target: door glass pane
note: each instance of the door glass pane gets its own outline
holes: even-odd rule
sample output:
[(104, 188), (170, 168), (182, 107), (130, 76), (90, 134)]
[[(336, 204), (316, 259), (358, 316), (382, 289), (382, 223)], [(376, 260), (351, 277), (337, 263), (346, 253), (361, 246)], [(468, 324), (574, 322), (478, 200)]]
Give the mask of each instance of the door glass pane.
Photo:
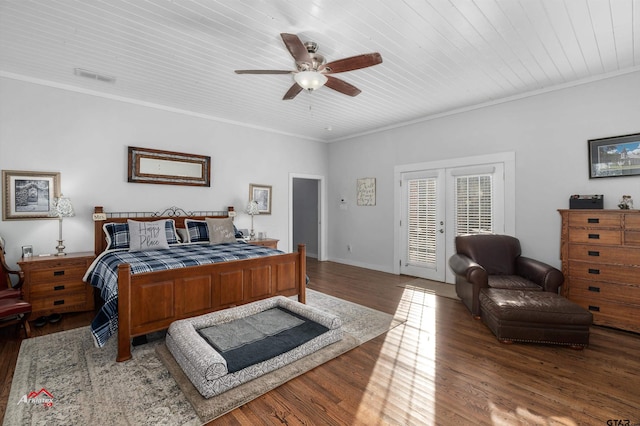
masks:
[(436, 260), (436, 178), (422, 178), (418, 179), (412, 179), (407, 181), (408, 195), (408, 263), (435, 264)]
[(493, 194), (492, 175), (488, 175), (462, 176), (456, 177), (456, 198), (455, 202), (456, 234), (493, 233)]

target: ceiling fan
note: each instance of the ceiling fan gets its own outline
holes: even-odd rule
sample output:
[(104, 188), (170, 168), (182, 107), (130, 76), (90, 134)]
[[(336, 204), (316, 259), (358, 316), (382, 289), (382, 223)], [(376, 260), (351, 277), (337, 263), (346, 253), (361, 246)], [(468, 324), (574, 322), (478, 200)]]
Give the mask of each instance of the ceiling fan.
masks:
[(361, 91), (356, 87), (331, 75), (364, 68), (382, 63), (382, 57), (378, 52), (359, 55), (327, 63), (324, 57), (317, 53), (318, 45), (314, 42), (303, 43), (297, 35), (282, 33), (281, 36), (286, 46), (296, 63), (296, 70), (235, 70), (236, 74), (293, 74), (295, 82), (284, 96), (282, 100), (290, 100), (303, 90), (313, 91), (325, 85), (332, 89), (349, 96), (357, 96)]

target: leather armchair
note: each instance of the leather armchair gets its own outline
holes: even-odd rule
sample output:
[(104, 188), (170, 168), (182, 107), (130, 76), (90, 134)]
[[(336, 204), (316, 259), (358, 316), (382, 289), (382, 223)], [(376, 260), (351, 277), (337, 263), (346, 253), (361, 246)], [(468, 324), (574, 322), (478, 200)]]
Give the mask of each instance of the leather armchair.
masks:
[(449, 260), (449, 265), (455, 274), (456, 278), (456, 293), (474, 316), (479, 319), (480, 313), (479, 293), (482, 288), (491, 288), (534, 291), (543, 291), (557, 293), (564, 280), (564, 276), (561, 271), (547, 264), (521, 255), (521, 247), (518, 239), (507, 235), (486, 234), (458, 235), (455, 240), (456, 252)]

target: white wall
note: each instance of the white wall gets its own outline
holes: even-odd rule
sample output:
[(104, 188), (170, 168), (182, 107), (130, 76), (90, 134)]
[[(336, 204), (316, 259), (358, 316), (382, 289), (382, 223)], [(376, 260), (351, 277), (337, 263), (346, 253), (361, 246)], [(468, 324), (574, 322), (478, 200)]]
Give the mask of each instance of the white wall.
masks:
[[(605, 208), (615, 208), (622, 194), (628, 194), (640, 201), (640, 176), (589, 180), (588, 175), (587, 140), (592, 139), (640, 132), (640, 71), (595, 82), (440, 118), (331, 144), (329, 150), (328, 212), (330, 225), (328, 238), (330, 259), (337, 261), (389, 272), (393, 271), (394, 239), (394, 166), (415, 163), (511, 151), (516, 152), (516, 236), (521, 239), (524, 254), (559, 266), (560, 217), (556, 209), (567, 208), (570, 194), (605, 194)], [(377, 205), (373, 207), (355, 206), (356, 180), (363, 177), (377, 177)], [(340, 198), (347, 198), (347, 210), (339, 209)], [(352, 244), (352, 253), (347, 252), (347, 244)]]
[[(77, 216), (63, 221), (63, 236), (68, 251), (93, 251), (93, 225), (91, 214), (95, 205), (101, 205), (110, 211), (158, 211), (174, 205), (189, 210), (226, 210), (226, 206), (234, 206), (239, 213), (235, 223), (240, 228), (250, 228), (250, 217), (242, 212), (248, 201), (250, 183), (273, 185), (272, 215), (255, 216), (255, 231), (266, 231), (270, 237), (280, 239), (279, 248), (288, 251), (288, 173), (327, 174), (327, 145), (215, 121), (6, 78), (0, 78), (0, 169), (11, 170), (61, 172), (61, 190), (73, 203)], [(212, 156), (212, 187), (197, 187), (127, 183), (127, 149), (128, 145)], [(34, 254), (55, 252), (58, 236), (58, 225), (56, 220), (0, 221), (0, 233), (7, 241), (7, 259), (12, 264), (21, 256), (21, 245), (33, 245)]]
[[(77, 216), (64, 221), (64, 238), (68, 251), (93, 250), (91, 213), (94, 205), (103, 205), (109, 210), (157, 210), (174, 205), (190, 210), (223, 209), (232, 204), (240, 212), (247, 203), (249, 183), (273, 185), (273, 215), (255, 217), (255, 228), (281, 240), (280, 248), (288, 251), (288, 173), (328, 175), (328, 249), (329, 259), (389, 272), (393, 270), (394, 205), (393, 166), (507, 151), (516, 151), (516, 235), (521, 238), (524, 253), (559, 266), (559, 208), (567, 208), (570, 193), (603, 193), (606, 208), (614, 208), (623, 193), (640, 200), (640, 177), (588, 180), (587, 139), (640, 132), (640, 72), (600, 81), (326, 145), (262, 131), (0, 77), (0, 169), (61, 172), (62, 191), (73, 200)], [(126, 154), (129, 145), (212, 156), (212, 188), (127, 183)], [(57, 222), (50, 220), (0, 221), (0, 234), (7, 240), (9, 262), (18, 260), (21, 245), (32, 244), (36, 253), (54, 252), (57, 238)], [(355, 206), (356, 178), (377, 177), (377, 205), (373, 208)], [(241, 212), (235, 222), (242, 228), (249, 228), (250, 218)], [(339, 199), (346, 198), (348, 210), (340, 210)], [(347, 253), (346, 244), (352, 244), (352, 253)]]

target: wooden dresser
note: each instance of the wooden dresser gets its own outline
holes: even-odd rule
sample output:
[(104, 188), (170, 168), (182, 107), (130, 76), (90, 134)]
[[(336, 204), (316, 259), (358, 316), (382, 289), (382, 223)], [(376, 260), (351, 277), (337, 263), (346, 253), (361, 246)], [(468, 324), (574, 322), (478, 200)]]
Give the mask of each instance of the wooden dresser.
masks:
[(53, 313), (76, 312), (94, 310), (94, 295), (92, 286), (82, 281), (83, 276), (95, 257), (90, 251), (83, 253), (70, 253), (65, 256), (55, 256), (23, 258), (18, 263), (25, 275), (23, 287), (24, 299), (31, 303), (33, 308), (31, 318), (35, 318)]
[(559, 210), (562, 217), (561, 248), (562, 269), (565, 276), (565, 282), (561, 290), (566, 297), (592, 312), (595, 324), (603, 325), (640, 333), (640, 210)]

